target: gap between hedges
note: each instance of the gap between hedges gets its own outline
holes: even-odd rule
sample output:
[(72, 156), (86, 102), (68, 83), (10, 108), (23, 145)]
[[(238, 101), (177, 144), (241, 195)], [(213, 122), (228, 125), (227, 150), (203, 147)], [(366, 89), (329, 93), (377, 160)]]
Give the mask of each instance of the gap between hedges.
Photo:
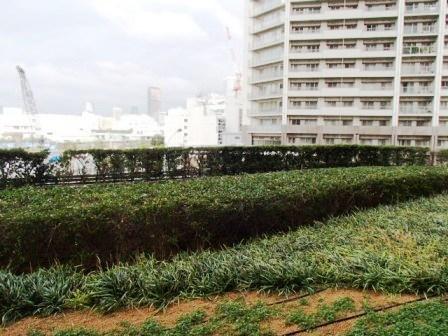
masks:
[(443, 167), (414, 167), (375, 167), (323, 169), (227, 177), (218, 177), (187, 181), (175, 181), (155, 184), (109, 185), (99, 185), (77, 188), (65, 187), (43, 188), (30, 187), (0, 192), (0, 267), (8, 267), (13, 271), (27, 271), (59, 262), (65, 264), (81, 265), (88, 270), (98, 267), (98, 259), (105, 265), (131, 260), (140, 253), (148, 253), (162, 259), (169, 258), (180, 252), (222, 247), (264, 234), (284, 231), (332, 216), (344, 214), (354, 209), (398, 202), (422, 196), (427, 196), (448, 190), (448, 169)]

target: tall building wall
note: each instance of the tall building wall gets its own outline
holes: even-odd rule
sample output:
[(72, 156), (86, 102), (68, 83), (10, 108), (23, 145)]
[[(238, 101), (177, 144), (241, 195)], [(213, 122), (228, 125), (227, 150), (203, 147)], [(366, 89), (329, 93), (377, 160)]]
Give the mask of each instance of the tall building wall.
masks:
[(434, 150), (448, 148), (448, 31), (446, 23), (447, 0), (319, 0), (247, 0), (247, 56), (246, 111), (250, 121), (247, 131), (247, 141), (251, 144), (351, 144), (421, 146), (430, 147)]
[(148, 110), (148, 115), (154, 119), (154, 120), (159, 121), (159, 115), (161, 111), (161, 89), (157, 87), (150, 87), (148, 90), (148, 100), (147, 104)]

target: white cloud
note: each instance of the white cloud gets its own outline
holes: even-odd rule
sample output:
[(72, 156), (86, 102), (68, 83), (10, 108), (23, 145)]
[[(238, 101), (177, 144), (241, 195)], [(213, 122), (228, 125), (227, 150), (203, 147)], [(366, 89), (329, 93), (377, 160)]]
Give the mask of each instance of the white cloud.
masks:
[(115, 24), (124, 31), (129, 34), (136, 37), (143, 38), (153, 41), (174, 38), (186, 38), (190, 40), (201, 39), (207, 36), (206, 32), (198, 25), (190, 15), (181, 12), (162, 10), (152, 10), (151, 2), (142, 0), (94, 0), (92, 3), (98, 14), (106, 18)]
[[(85, 99), (94, 101), (102, 113), (109, 113), (112, 105), (120, 105), (126, 107), (138, 105), (145, 110), (147, 87), (160, 86), (163, 91), (163, 106), (167, 108), (182, 104), (187, 97), (201, 93), (223, 90), (223, 78), (232, 73), (233, 69), (224, 28), (229, 27), (234, 38), (235, 53), (240, 59), (242, 27), (242, 0), (41, 0), (35, 4), (27, 0), (14, 0), (6, 3), (0, 12), (0, 38), (3, 47), (0, 62), (0, 105), (20, 105), (20, 88), (15, 68), (16, 63), (22, 65), (27, 71), (40, 111), (56, 113), (78, 113)], [(27, 25), (20, 25), (13, 19), (19, 16)]]

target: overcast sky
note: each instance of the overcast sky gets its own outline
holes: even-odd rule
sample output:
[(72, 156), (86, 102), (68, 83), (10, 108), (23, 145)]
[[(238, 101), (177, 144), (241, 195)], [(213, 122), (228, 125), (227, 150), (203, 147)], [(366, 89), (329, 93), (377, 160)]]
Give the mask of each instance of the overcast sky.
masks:
[(163, 91), (163, 104), (165, 109), (184, 104), (185, 98), (203, 93), (222, 91), (224, 87), (223, 79), (234, 72), (226, 34), (226, 26), (230, 29), (237, 56), (241, 61), (243, 5), (244, 0), (3, 0), (0, 12), (0, 106), (21, 106), (20, 86), (15, 66), (19, 64), (25, 68), (36, 98), (39, 112), (48, 113), (78, 113), (82, 111), (85, 101), (93, 101), (99, 113), (108, 114), (113, 106), (120, 106), (127, 110), (133, 105), (139, 106), (140, 111), (146, 107), (146, 90), (148, 86), (160, 86)]

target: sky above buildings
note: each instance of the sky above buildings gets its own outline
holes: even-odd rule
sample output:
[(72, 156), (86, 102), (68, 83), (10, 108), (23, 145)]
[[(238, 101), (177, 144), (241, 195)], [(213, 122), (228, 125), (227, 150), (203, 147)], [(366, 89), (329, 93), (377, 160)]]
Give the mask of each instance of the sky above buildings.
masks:
[(16, 0), (2, 2), (0, 13), (0, 106), (21, 106), (20, 86), (15, 66), (20, 64), (26, 70), (35, 95), (39, 111), (45, 113), (81, 113), (85, 100), (94, 102), (97, 110), (103, 114), (109, 113), (113, 106), (120, 106), (127, 110), (137, 105), (142, 112), (146, 109), (146, 92), (148, 86), (158, 86), (163, 89), (163, 109), (183, 105), (186, 97), (224, 90), (224, 78), (235, 72), (226, 31), (228, 26), (233, 40), (230, 45), (234, 48), (240, 65), (242, 60), (243, 18), (244, 1), (240, 0)]

